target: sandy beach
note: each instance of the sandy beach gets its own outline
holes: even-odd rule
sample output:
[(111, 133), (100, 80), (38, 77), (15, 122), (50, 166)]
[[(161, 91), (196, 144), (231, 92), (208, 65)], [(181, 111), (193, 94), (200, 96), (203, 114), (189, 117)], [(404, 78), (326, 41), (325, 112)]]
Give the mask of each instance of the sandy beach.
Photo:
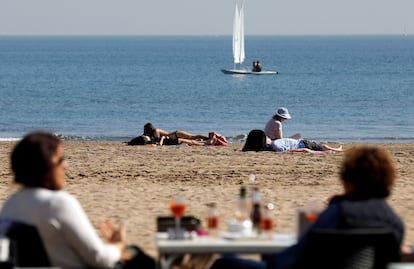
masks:
[[(242, 144), (233, 144), (227, 147), (211, 146), (130, 146), (117, 142), (65, 142), (66, 154), (69, 165), (69, 171), (66, 190), (77, 197), (93, 223), (100, 220), (109, 219), (115, 222), (128, 221), (128, 242), (140, 246), (153, 256), (157, 255), (153, 238), (156, 227), (156, 217), (160, 215), (170, 216), (168, 205), (169, 196), (179, 193), (186, 197), (188, 203), (187, 214), (196, 216), (204, 221), (207, 213), (207, 203), (216, 202), (221, 216), (221, 229), (226, 229), (226, 222), (234, 217), (235, 201), (241, 185), (248, 185), (248, 176), (254, 174), (265, 201), (275, 204), (274, 216), (277, 231), (290, 233), (294, 230), (296, 209), (303, 206), (309, 198), (318, 198), (326, 202), (332, 195), (340, 192), (341, 188), (338, 178), (338, 172), (343, 153), (325, 154), (258, 152), (241, 152)], [(414, 243), (414, 187), (412, 183), (414, 175), (414, 143), (376, 144), (386, 148), (392, 153), (398, 169), (398, 179), (389, 202), (404, 221), (406, 226), (405, 243)], [(12, 182), (9, 158), (14, 142), (0, 142), (0, 203), (17, 188)], [(350, 149), (354, 144), (345, 144), (343, 149)]]

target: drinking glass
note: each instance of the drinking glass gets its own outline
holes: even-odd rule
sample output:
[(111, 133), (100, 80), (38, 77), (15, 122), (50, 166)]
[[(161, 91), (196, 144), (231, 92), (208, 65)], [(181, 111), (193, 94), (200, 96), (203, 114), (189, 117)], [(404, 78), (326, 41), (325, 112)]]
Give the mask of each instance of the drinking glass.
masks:
[(324, 205), (322, 201), (314, 198), (315, 199), (312, 199), (308, 200), (304, 207), (304, 211), (305, 217), (310, 223), (314, 223), (317, 219), (320, 213), (323, 211)]
[(171, 236), (175, 239), (183, 239), (184, 235), (184, 231), (181, 228), (181, 219), (184, 215), (186, 208), (186, 201), (184, 197), (180, 196), (172, 196), (169, 202), (169, 206), (175, 221), (175, 231), (173, 236)]
[(274, 225), (273, 219), (273, 215), (274, 205), (270, 203), (266, 205), (265, 205), (263, 214), (262, 215), (260, 222), (260, 230), (262, 234), (270, 239), (272, 238)]
[(217, 208), (216, 203), (209, 203), (207, 205), (209, 209), (207, 217), (207, 226), (208, 232), (211, 237), (216, 237), (218, 236), (219, 222), (219, 214)]

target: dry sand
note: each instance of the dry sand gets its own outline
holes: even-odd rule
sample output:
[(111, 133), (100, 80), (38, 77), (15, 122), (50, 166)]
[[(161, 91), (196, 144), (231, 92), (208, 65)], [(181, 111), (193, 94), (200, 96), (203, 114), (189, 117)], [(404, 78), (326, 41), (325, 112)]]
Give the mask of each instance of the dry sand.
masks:
[[(137, 244), (153, 256), (157, 255), (153, 238), (156, 227), (156, 215), (169, 215), (168, 200), (171, 195), (178, 193), (182, 194), (187, 198), (188, 204), (187, 214), (196, 216), (204, 220), (207, 212), (206, 203), (217, 202), (221, 217), (221, 229), (225, 229), (227, 221), (233, 218), (236, 198), (241, 185), (247, 185), (249, 175), (254, 174), (265, 201), (275, 204), (274, 216), (277, 231), (290, 233), (294, 230), (296, 209), (303, 206), (310, 197), (318, 198), (326, 202), (332, 195), (342, 191), (338, 179), (338, 170), (344, 153), (324, 154), (260, 152), (241, 152), (242, 144), (234, 144), (227, 147), (209, 146), (128, 146), (122, 143), (112, 142), (65, 142), (66, 156), (69, 163), (69, 172), (66, 189), (78, 198), (93, 223), (107, 218), (117, 223), (128, 219), (128, 241), (132, 244)], [(398, 169), (398, 180), (389, 202), (404, 221), (406, 226), (405, 243), (414, 243), (414, 187), (412, 183), (414, 175), (414, 143), (401, 144), (380, 144), (392, 153)], [(12, 183), (9, 156), (15, 142), (0, 142), (0, 203), (17, 188)], [(353, 144), (344, 144), (345, 149), (352, 148)]]

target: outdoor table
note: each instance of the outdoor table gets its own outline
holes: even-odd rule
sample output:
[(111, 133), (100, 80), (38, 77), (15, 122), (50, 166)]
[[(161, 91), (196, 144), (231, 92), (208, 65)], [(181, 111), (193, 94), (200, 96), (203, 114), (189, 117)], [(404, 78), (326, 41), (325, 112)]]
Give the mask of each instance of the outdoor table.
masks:
[[(229, 232), (218, 237), (200, 236), (196, 236), (192, 238), (181, 240), (174, 240), (168, 239), (167, 233), (156, 233), (155, 238), (156, 245), (161, 259), (164, 257), (170, 256), (170, 254), (180, 255), (187, 254), (266, 254), (279, 252), (295, 244), (297, 239), (295, 234), (278, 233), (274, 233), (271, 239), (267, 238), (233, 236)], [(170, 263), (164, 261), (163, 268), (168, 268)]]
[(189, 239), (179, 240), (174, 240), (168, 239), (166, 233), (157, 233), (155, 237), (157, 248), (160, 254), (179, 253), (183, 254), (206, 253), (218, 254), (233, 253), (246, 253), (257, 254), (274, 253), (279, 252), (296, 243), (296, 235), (292, 234), (275, 233), (272, 239), (257, 238), (251, 237), (246, 238), (240, 237), (214, 237), (202, 236)]

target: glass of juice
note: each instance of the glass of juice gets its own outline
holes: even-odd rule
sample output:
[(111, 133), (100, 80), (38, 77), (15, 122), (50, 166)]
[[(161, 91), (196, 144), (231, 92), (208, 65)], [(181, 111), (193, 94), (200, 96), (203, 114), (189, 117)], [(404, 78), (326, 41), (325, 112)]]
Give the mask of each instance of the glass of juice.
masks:
[(271, 239), (273, 235), (273, 231), (275, 223), (274, 222), (273, 213), (274, 205), (270, 203), (264, 206), (264, 210), (260, 220), (260, 232), (265, 236), (270, 238), (268, 239)]
[(181, 196), (172, 196), (169, 202), (169, 206), (175, 221), (175, 231), (173, 235), (173, 239), (183, 239), (184, 237), (184, 233), (182, 229), (181, 228), (181, 218), (184, 216), (186, 209), (187, 206), (185, 198)]
[(323, 211), (324, 205), (322, 201), (318, 199), (314, 198), (309, 200), (308, 200), (304, 207), (304, 211), (305, 217), (306, 218), (308, 222), (313, 223), (316, 221), (320, 213)]
[(209, 203), (207, 204), (208, 208), (207, 223), (207, 227), (209, 235), (213, 237), (217, 237), (218, 236), (219, 224), (219, 214), (217, 208), (216, 203)]

